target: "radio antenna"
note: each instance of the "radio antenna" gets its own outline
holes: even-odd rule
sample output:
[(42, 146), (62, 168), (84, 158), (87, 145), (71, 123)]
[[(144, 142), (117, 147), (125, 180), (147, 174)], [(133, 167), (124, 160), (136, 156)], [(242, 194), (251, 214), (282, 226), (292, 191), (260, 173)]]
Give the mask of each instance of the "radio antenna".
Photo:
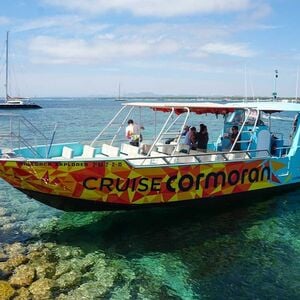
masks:
[(274, 90), (272, 96), (273, 94), (273, 101), (277, 99), (277, 81), (278, 75), (278, 71), (277, 69), (273, 72), (275, 72), (274, 81)]

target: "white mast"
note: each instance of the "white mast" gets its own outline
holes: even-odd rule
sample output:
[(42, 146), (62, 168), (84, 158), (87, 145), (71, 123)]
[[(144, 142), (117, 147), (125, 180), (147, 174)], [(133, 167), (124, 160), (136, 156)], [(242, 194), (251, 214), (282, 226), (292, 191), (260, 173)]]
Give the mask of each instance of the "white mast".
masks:
[(247, 67), (245, 63), (244, 70), (244, 84), (245, 98), (243, 102), (247, 101), (245, 102), (247, 102), (248, 99), (247, 90), (248, 85), (247, 80)]
[(8, 87), (9, 75), (8, 60), (9, 56), (8, 58), (9, 52), (9, 41), (8, 43), (9, 35), (9, 31), (7, 31), (6, 46), (6, 69), (5, 86), (5, 99), (7, 102), (9, 97), (8, 92)]
[(299, 101), (298, 100), (298, 92), (299, 78), (299, 67), (297, 68), (297, 72), (296, 87), (296, 95), (295, 102)]

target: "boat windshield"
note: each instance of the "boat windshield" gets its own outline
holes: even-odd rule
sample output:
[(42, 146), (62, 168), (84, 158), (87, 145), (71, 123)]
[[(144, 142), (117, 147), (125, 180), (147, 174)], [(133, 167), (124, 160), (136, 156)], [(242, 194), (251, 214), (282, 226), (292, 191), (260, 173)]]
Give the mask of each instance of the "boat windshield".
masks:
[(245, 111), (241, 109), (240, 110), (236, 110), (233, 112), (226, 115), (225, 119), (225, 123), (231, 125), (241, 125), (243, 123), (245, 116)]
[(262, 115), (260, 114), (258, 110), (254, 109), (250, 109), (248, 114), (245, 110), (236, 110), (233, 112), (226, 115), (225, 120), (225, 124), (230, 125), (242, 125), (245, 119), (245, 123), (247, 125), (254, 125), (256, 121), (258, 126), (260, 125), (264, 125), (264, 123), (262, 119)]

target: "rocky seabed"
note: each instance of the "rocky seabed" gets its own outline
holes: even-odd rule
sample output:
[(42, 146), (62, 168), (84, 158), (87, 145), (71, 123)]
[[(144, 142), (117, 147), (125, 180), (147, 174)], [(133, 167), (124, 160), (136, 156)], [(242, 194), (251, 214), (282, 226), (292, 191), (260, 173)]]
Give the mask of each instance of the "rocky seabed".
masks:
[(117, 273), (113, 266), (108, 266), (104, 253), (92, 253), (84, 255), (82, 251), (73, 247), (63, 246), (59, 246), (54, 243), (49, 243), (42, 245), (38, 243), (25, 246), (20, 243), (2, 245), (0, 252), (0, 300), (6, 300), (13, 299), (17, 300), (34, 299), (40, 300), (45, 299), (97, 299), (103, 297), (113, 285), (116, 279)]

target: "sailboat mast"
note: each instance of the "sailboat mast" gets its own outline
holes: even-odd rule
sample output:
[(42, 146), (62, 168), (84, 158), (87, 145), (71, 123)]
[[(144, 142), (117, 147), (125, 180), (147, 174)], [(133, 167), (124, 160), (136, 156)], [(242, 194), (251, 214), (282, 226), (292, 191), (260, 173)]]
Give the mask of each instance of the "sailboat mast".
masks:
[(247, 80), (247, 67), (245, 63), (244, 70), (244, 83), (245, 97), (243, 102), (247, 102), (248, 101), (247, 97), (248, 99), (247, 90), (248, 83)]
[(9, 31), (7, 31), (6, 46), (6, 69), (5, 86), (5, 90), (6, 96), (5, 94), (6, 100), (7, 101), (9, 96), (8, 95), (8, 86), (9, 74), (8, 69), (9, 71), (8, 66), (9, 68), (8, 63), (9, 47), (8, 41), (9, 35)]
[(296, 95), (295, 102), (299, 101), (298, 100), (298, 92), (299, 78), (299, 67), (297, 68), (297, 72), (296, 87)]

